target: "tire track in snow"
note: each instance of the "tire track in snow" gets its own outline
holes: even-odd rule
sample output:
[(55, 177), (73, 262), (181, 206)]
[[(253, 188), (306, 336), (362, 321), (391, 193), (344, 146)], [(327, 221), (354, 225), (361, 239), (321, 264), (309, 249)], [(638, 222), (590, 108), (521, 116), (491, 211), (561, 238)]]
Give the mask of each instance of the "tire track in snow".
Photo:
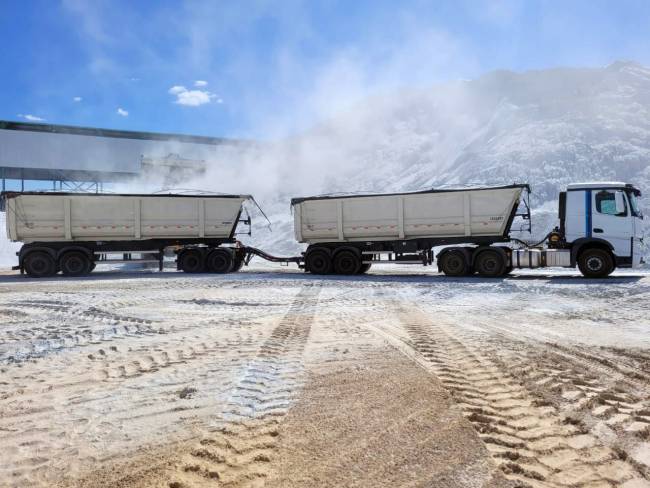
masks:
[(594, 436), (582, 431), (555, 408), (537, 398), (508, 372), (491, 360), (482, 352), (480, 344), (474, 345), (457, 339), (451, 328), (435, 323), (424, 313), (411, 305), (407, 308), (397, 305), (397, 317), (408, 334), (411, 347), (423, 357), (430, 369), (450, 392), (461, 408), (465, 417), (473, 424), (494, 459), (508, 478), (533, 487), (557, 487), (591, 483), (603, 486), (629, 486), (646, 482), (633, 464), (619, 458), (616, 452), (605, 446)]
[(213, 430), (205, 435), (182, 456), (168, 486), (172, 488), (211, 486), (218, 479), (221, 486), (262, 486), (269, 471), (268, 467), (277, 445), (278, 427), (291, 405), (302, 382), (301, 374), (303, 369), (302, 354), (308, 339), (315, 313), (320, 287), (306, 285), (298, 294), (287, 312), (260, 348), (256, 357), (251, 361), (238, 385), (233, 389), (224, 409)]

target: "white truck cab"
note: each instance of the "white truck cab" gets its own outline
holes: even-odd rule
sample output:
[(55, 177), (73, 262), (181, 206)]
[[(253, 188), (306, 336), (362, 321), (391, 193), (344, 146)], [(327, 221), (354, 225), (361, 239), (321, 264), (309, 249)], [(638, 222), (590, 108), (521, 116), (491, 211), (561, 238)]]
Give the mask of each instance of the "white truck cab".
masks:
[(639, 190), (632, 185), (621, 182), (572, 183), (560, 194), (559, 219), (560, 217), (559, 238), (549, 243), (558, 248), (571, 250), (571, 266), (578, 265), (583, 274), (595, 277), (608, 275), (617, 267), (638, 267), (642, 260), (641, 245), (643, 238), (642, 214), (638, 204)]

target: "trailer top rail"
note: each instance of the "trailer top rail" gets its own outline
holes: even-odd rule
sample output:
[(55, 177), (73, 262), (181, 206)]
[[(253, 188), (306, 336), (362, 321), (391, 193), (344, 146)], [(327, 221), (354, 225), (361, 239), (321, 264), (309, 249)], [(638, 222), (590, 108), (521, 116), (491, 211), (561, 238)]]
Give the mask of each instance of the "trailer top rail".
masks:
[(421, 190), (409, 192), (379, 193), (345, 193), (329, 194), (307, 197), (297, 197), (291, 199), (291, 205), (295, 205), (305, 201), (334, 199), (345, 198), (359, 198), (381, 196), (415, 195), (420, 194), (445, 193), (455, 192), (491, 190), (515, 188), (521, 188), (526, 190), (530, 193), (531, 189), (529, 184), (524, 183), (520, 184), (516, 184), (496, 186), (475, 187), (453, 188), (445, 188)]

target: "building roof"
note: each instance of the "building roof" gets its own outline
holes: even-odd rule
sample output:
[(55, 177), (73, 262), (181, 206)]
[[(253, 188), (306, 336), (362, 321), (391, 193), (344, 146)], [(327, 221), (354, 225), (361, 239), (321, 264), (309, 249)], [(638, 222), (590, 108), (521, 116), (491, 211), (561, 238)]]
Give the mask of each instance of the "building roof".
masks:
[(0, 120), (0, 129), (9, 130), (56, 133), (106, 137), (158, 141), (172, 141), (187, 142), (210, 145), (239, 144), (249, 144), (253, 141), (244, 140), (172, 133), (163, 133), (131, 131), (97, 128), (63, 125), (10, 121)]

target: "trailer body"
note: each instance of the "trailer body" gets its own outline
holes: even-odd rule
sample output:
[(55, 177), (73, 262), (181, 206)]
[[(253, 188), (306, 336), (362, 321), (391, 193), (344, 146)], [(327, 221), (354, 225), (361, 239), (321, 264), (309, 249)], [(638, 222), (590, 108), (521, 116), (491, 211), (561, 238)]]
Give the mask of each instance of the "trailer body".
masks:
[(238, 195), (215, 196), (163, 195), (91, 194), (44, 192), (6, 193), (7, 233), (9, 239), (26, 243), (39, 242), (114, 241), (129, 241), (159, 239), (202, 239), (207, 238), (228, 239), (232, 236), (240, 214), (242, 205), (248, 196)]
[[(222, 262), (209, 266), (209, 254), (223, 244), (235, 244), (235, 233), (241, 215), (243, 202), (251, 197), (244, 195), (131, 194), (108, 194), (45, 192), (4, 192), (7, 234), (11, 240), (25, 243), (19, 252), (19, 263), (16, 268), (35, 276), (54, 274), (59, 269), (66, 274), (86, 274), (99, 262), (119, 262), (131, 260), (131, 253), (148, 254), (141, 260), (150, 261), (152, 253), (161, 264), (164, 250), (173, 246), (178, 252), (179, 266), (187, 271), (199, 271), (209, 267), (218, 272), (235, 269), (244, 258), (238, 249), (220, 249), (218, 253)], [(107, 259), (107, 253), (122, 253), (120, 259)]]
[(483, 237), (499, 240), (508, 235), (523, 192), (527, 185), (512, 185), (503, 187), (450, 190), (431, 190), (423, 192), (302, 198), (292, 200), (296, 240), (310, 244), (319, 243), (424, 239), (434, 240), (438, 239)]

